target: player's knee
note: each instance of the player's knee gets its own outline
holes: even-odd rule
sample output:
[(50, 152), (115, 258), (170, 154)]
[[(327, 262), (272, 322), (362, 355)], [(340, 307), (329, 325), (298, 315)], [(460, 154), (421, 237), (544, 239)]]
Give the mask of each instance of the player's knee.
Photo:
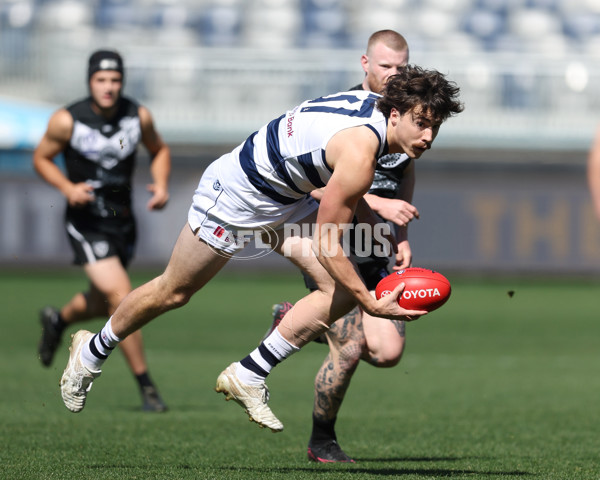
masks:
[(404, 345), (402, 343), (402, 347), (395, 349), (389, 349), (384, 351), (381, 357), (379, 357), (378, 364), (377, 366), (383, 368), (390, 368), (396, 366), (401, 360), (404, 348), (403, 349)]
[(381, 368), (391, 368), (395, 366), (399, 363), (401, 359), (401, 355), (398, 356), (382, 358), (378, 360), (377, 366)]
[(401, 342), (390, 344), (380, 346), (377, 352), (371, 352), (371, 363), (380, 368), (390, 368), (398, 365), (402, 357), (405, 345), (404, 341)]
[(186, 289), (179, 289), (169, 293), (168, 297), (165, 299), (165, 303), (170, 309), (174, 309), (179, 308), (187, 304), (191, 298), (194, 292)]
[(160, 304), (168, 310), (179, 308), (187, 304), (196, 291), (192, 286), (175, 280), (166, 274), (162, 274), (161, 276), (157, 277), (150, 283), (152, 295), (154, 302)]

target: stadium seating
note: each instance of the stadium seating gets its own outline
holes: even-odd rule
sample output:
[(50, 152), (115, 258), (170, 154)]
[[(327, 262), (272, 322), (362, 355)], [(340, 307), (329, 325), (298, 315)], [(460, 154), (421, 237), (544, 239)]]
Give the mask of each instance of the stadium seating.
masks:
[[(202, 0), (198, 1), (186, 0), (173, 1), (159, 0), (100, 0), (93, 2), (79, 2), (72, 0), (4, 0), (0, 5), (0, 23), (3, 32), (7, 30), (50, 26), (67, 29), (88, 25), (95, 29), (138, 28), (154, 34), (157, 29), (190, 28), (196, 31), (197, 46), (238, 46), (255, 45), (276, 47), (274, 34), (287, 31), (286, 44), (298, 48), (347, 48), (361, 40), (365, 32), (379, 28), (382, 24), (405, 32), (417, 42), (423, 41), (431, 48), (445, 48), (447, 37), (469, 37), (479, 50), (490, 51), (509, 47), (533, 49), (547, 36), (560, 37), (569, 48), (584, 49), (586, 41), (600, 33), (600, 0), (426, 0), (422, 1), (400, 0), (375, 0), (370, 2), (331, 0), (294, 0), (283, 2), (271, 0)], [(508, 35), (520, 39), (518, 45), (503, 41)]]
[[(483, 121), (490, 115), (505, 119), (522, 114), (557, 117), (554, 109), (580, 104), (591, 125), (600, 103), (600, 70), (596, 66), (600, 48), (600, 0), (291, 0), (96, 0), (90, 3), (73, 0), (0, 0), (0, 89), (6, 96), (61, 104), (86, 91), (84, 62), (92, 49), (117, 46), (127, 59), (128, 74), (125, 91), (153, 108), (170, 138), (185, 138), (181, 141), (202, 141), (201, 137), (187, 138), (194, 132), (204, 132), (205, 139), (215, 139), (217, 133), (231, 128), (229, 139), (265, 120), (291, 102), (357, 83), (357, 52), (362, 52), (370, 32), (384, 28), (396, 29), (406, 37), (411, 47), (411, 61), (447, 72), (460, 84), (470, 109), (454, 124), (460, 130), (485, 128)], [(581, 144), (582, 136), (556, 125), (557, 131), (547, 134), (551, 137)], [(504, 120), (501, 128), (512, 129), (514, 122)], [(231, 122), (227, 112), (235, 110), (237, 122)], [(560, 116), (568, 127), (573, 125), (561, 110)], [(501, 130), (500, 139), (509, 134)]]

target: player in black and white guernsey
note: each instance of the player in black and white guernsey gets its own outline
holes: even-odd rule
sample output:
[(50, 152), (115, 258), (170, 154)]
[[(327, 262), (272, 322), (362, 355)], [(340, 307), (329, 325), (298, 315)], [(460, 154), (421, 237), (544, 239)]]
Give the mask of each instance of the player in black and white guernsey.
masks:
[[(403, 321), (390, 321), (372, 316), (357, 307), (331, 325), (328, 331), (318, 339), (319, 343), (329, 343), (330, 350), (315, 378), (315, 395), (312, 419), (313, 426), (308, 446), (308, 458), (313, 461), (325, 463), (354, 462), (342, 449), (338, 443), (335, 428), (338, 413), (352, 378), (361, 359), (377, 367), (392, 367), (400, 361), (405, 345), (405, 326)], [(378, 157), (371, 188), (365, 198), (373, 210), (384, 220), (391, 222), (395, 227), (397, 249), (394, 260), (394, 271), (411, 266), (412, 256), (407, 234), (408, 223), (419, 216), (418, 210), (411, 204), (415, 181), (414, 161), (405, 153), (395, 153)], [(365, 75), (363, 82), (349, 90), (381, 92), (389, 75), (395, 74), (408, 63), (409, 49), (405, 38), (395, 31), (383, 30), (372, 34), (369, 39), (366, 53), (360, 58)], [(368, 251), (364, 249), (364, 245), (376, 245), (360, 237), (361, 255), (355, 253), (355, 237), (350, 235), (352, 257), (367, 287), (373, 294), (378, 281), (388, 274), (389, 257), (381, 254), (372, 248)], [(274, 305), (272, 330), (291, 306), (289, 302)], [(303, 274), (306, 286), (312, 291), (318, 290), (317, 285), (307, 274)], [(319, 198), (318, 191), (314, 191), (313, 198)]]
[[(81, 330), (73, 337), (70, 357), (60, 382), (63, 402), (72, 412), (83, 409), (91, 385), (100, 374), (106, 358), (120, 341), (163, 313), (184, 305), (247, 245), (249, 232), (311, 276), (319, 288), (300, 300), (289, 310), (275, 330), (255, 349), (238, 362), (231, 363), (217, 378), (216, 391), (240, 404), (253, 421), (276, 432), (283, 430), (283, 425), (268, 407), (269, 395), (265, 380), (272, 368), (327, 330), (328, 326), (358, 305), (372, 316), (396, 320), (413, 320), (428, 312), (401, 308), (397, 300), (405, 285), (401, 283), (391, 294), (378, 300), (371, 295), (340, 242), (346, 227), (355, 217), (375, 229), (381, 221), (363, 198), (372, 184), (377, 158), (388, 153), (405, 153), (412, 159), (418, 158), (430, 148), (443, 122), (464, 109), (458, 98), (459, 88), (438, 71), (408, 66), (389, 78), (381, 95), (361, 91), (342, 92), (303, 102), (250, 135), (242, 144), (213, 162), (204, 173), (193, 197), (186, 225), (182, 228), (165, 271), (153, 280), (133, 290), (121, 303), (98, 335)], [(324, 186), (319, 204), (307, 194)], [(386, 242), (395, 242), (389, 235), (381, 238)], [(206, 329), (215, 320), (206, 318)]]
[(67, 227), (71, 237), (82, 251), (83, 257), (76, 260), (80, 265), (94, 260), (96, 254), (83, 248), (75, 232), (79, 229), (92, 229), (111, 234), (121, 235), (126, 232), (126, 247), (120, 254), (125, 266), (133, 254), (126, 249), (133, 247), (135, 238), (135, 224), (131, 204), (131, 180), (136, 158), (137, 146), (141, 139), (140, 117), (138, 113), (139, 105), (129, 98), (123, 97), (118, 101), (118, 107), (113, 117), (109, 121), (94, 111), (89, 98), (77, 102), (65, 108), (74, 120), (71, 138), (64, 151), (65, 165), (69, 180), (75, 184), (87, 183), (94, 199), (83, 205), (68, 205), (66, 215)]
[[(152, 195), (147, 205), (149, 210), (163, 209), (169, 197), (167, 184), (170, 173), (170, 150), (155, 130), (150, 112), (132, 100), (121, 95), (124, 78), (123, 60), (117, 52), (101, 50), (90, 55), (88, 66), (89, 96), (57, 111), (50, 119), (47, 130), (34, 153), (33, 160), (35, 169), (45, 181), (59, 190), (67, 199), (65, 222), (67, 234), (74, 252), (74, 263), (82, 266), (89, 280), (88, 291), (77, 293), (63, 308), (46, 307), (41, 311), (42, 335), (38, 348), (40, 359), (45, 366), (50, 366), (65, 328), (72, 323), (112, 314), (121, 300), (130, 292), (131, 286), (126, 269), (133, 257), (136, 239), (136, 227), (132, 207), (132, 179), (138, 143), (143, 143), (153, 158), (150, 168), (153, 183), (148, 187)], [(141, 332), (137, 331), (120, 345), (140, 388), (144, 411), (164, 411), (166, 407), (149, 375), (144, 353)], [(52, 161), (60, 152), (64, 155), (66, 174)]]

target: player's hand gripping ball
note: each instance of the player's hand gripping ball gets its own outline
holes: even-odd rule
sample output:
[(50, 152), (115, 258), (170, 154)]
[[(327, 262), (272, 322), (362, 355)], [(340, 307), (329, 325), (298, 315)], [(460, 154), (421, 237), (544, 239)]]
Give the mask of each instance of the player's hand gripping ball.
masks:
[(451, 293), (451, 286), (449, 281), (441, 274), (432, 270), (421, 268), (411, 267), (393, 273), (385, 277), (377, 284), (375, 292), (377, 299), (390, 294), (401, 282), (405, 282), (405, 287), (398, 299), (398, 303), (403, 308), (413, 310), (425, 310), (430, 312), (439, 308), (447, 301)]

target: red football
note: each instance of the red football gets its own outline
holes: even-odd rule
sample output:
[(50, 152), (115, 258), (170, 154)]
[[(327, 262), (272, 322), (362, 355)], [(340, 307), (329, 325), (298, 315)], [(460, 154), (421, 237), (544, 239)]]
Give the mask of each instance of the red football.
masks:
[(439, 273), (432, 270), (421, 268), (411, 267), (393, 273), (383, 278), (376, 287), (376, 298), (379, 299), (383, 296), (388, 295), (402, 282), (406, 283), (402, 293), (399, 297), (399, 305), (405, 309), (416, 310), (425, 310), (430, 312), (442, 306), (449, 299), (451, 292), (451, 286), (446, 277)]

